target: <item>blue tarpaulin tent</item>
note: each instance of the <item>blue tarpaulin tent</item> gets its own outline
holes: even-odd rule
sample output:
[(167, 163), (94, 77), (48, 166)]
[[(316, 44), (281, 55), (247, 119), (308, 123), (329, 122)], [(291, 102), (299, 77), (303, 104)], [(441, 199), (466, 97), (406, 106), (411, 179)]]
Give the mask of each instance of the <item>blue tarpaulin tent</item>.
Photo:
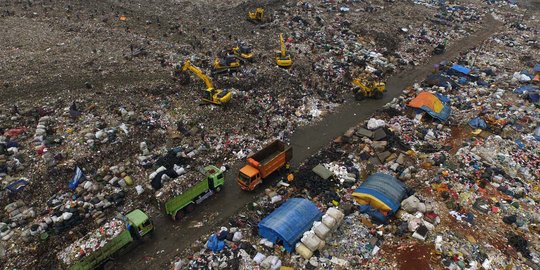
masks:
[(540, 72), (540, 64), (535, 64), (534, 68), (534, 72)]
[(395, 213), (399, 208), (402, 200), (407, 196), (406, 185), (394, 177), (390, 175), (382, 173), (376, 173), (371, 175), (353, 192), (353, 196), (359, 204), (368, 204), (379, 210), (387, 212), (391, 214)]
[(313, 222), (319, 220), (322, 216), (322, 214), (315, 204), (306, 199), (296, 198), (291, 198), (265, 218), (258, 224), (259, 231), (259, 235), (274, 243), (280, 240), (285, 248), (288, 252), (293, 252), (296, 244), (301, 238), (304, 233), (312, 227)]

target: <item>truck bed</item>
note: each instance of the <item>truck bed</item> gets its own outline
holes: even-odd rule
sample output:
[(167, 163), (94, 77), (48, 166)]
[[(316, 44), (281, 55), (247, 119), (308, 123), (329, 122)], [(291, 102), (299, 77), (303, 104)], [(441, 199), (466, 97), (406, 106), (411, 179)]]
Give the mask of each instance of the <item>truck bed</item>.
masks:
[(265, 164), (266, 163), (270, 161), (278, 155), (285, 150), (286, 146), (283, 142), (277, 140), (269, 144), (251, 156), (250, 157), (264, 166)]
[[(283, 167), (292, 157), (292, 148), (284, 143), (278, 140), (276, 140), (248, 158), (248, 163), (257, 168), (260, 172), (262, 178), (266, 178), (267, 176), (271, 174), (275, 171)], [(255, 160), (255, 163), (249, 159)]]
[[(109, 257), (128, 244), (133, 241), (131, 234), (127, 229), (124, 221), (118, 219), (114, 219), (96, 230), (90, 232), (82, 238), (76, 240), (57, 254), (57, 258), (62, 262), (71, 270), (85, 270), (93, 269), (98, 266)], [(80, 257), (81, 250), (84, 250), (84, 256)], [(102, 247), (97, 246), (98, 242), (101, 246)]]
[(86, 257), (82, 258), (79, 262), (70, 267), (69, 270), (90, 270), (95, 268), (104, 262), (108, 258), (113, 255), (119, 250), (124, 247), (128, 244), (133, 241), (133, 239), (129, 231), (126, 230), (112, 240), (103, 247), (91, 254)]
[(188, 204), (192, 202), (196, 197), (205, 192), (209, 189), (208, 178), (202, 178), (204, 179), (193, 186), (174, 197), (165, 202), (165, 207), (166, 213), (170, 215), (174, 215), (178, 209), (180, 209), (184, 207)]
[(279, 151), (278, 152), (274, 152), (269, 155), (261, 160), (259, 162), (264, 165), (265, 164), (266, 164), (270, 161), (277, 157), (277, 156), (283, 152)]

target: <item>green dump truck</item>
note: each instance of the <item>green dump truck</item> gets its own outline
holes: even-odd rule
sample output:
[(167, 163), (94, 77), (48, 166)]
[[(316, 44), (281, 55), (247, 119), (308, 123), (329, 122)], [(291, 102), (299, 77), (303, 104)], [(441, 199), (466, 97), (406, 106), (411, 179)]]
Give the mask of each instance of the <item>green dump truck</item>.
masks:
[(137, 239), (140, 239), (153, 231), (154, 226), (150, 218), (143, 211), (136, 209), (120, 219), (118, 218), (113, 219), (94, 231), (90, 232), (82, 238), (72, 243), (64, 250), (58, 254), (58, 259), (64, 263), (69, 270), (89, 270), (97, 268), (104, 265), (122, 250)]
[[(166, 213), (171, 216), (174, 220), (178, 220), (185, 216), (186, 213), (192, 211), (195, 205), (200, 203), (205, 199), (217, 192), (219, 192), (224, 184), (224, 179), (223, 172), (215, 166), (210, 165), (203, 168), (199, 168), (199, 172), (203, 175), (202, 179), (194, 185), (182, 191), (178, 191), (178, 195), (172, 196), (170, 198), (166, 199), (164, 204)], [(197, 174), (194, 176), (187, 176), (190, 177), (201, 177)]]

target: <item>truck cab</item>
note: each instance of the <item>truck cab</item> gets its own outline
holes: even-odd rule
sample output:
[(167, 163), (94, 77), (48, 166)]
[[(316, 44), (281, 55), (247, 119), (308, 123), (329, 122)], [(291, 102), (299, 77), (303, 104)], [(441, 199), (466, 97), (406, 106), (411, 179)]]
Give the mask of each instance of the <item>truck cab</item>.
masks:
[(211, 165), (204, 167), (204, 173), (207, 177), (209, 188), (213, 190), (219, 191), (224, 184), (224, 179), (223, 172), (218, 168), (212, 165)]
[(126, 215), (128, 226), (133, 237), (138, 238), (142, 237), (153, 231), (154, 227), (152, 220), (142, 211), (138, 209), (136, 209)]
[(240, 169), (240, 171), (238, 177), (238, 183), (243, 190), (253, 190), (262, 181), (259, 170), (249, 165), (247, 165)]

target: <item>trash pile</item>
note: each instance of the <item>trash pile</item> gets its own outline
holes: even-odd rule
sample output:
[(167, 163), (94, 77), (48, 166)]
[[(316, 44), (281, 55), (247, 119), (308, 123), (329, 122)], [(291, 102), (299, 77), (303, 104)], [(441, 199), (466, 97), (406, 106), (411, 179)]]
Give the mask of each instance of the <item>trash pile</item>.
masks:
[[(118, 212), (126, 209), (143, 208), (149, 212), (161, 213), (152, 202), (178, 194), (200, 180), (196, 167), (212, 164), (225, 167), (243, 159), (259, 146), (274, 138), (287, 140), (296, 127), (317, 121), (351, 98), (351, 79), (368, 73), (382, 79), (397, 71), (409, 69), (427, 60), (435, 46), (449, 44), (475, 31), (491, 11), (507, 27), (479, 48), (455, 61), (456, 68), (445, 62), (434, 68), (436, 75), (422, 84), (405, 90), (405, 94), (362, 127), (352, 129), (326, 149), (299, 167), (293, 182), (270, 191), (245, 218), (239, 218), (228, 230), (238, 227), (244, 237), (242, 241), (232, 241), (210, 260), (206, 251), (197, 254), (198, 266), (219, 263), (251, 265), (255, 250), (268, 255), (259, 262), (271, 268), (277, 265), (308, 265), (259, 243), (257, 234), (251, 233), (258, 221), (289, 197), (302, 196), (314, 201), (322, 209), (338, 205), (347, 214), (355, 202), (352, 192), (359, 186), (358, 181), (376, 171), (395, 176), (401, 180), (423, 179), (443, 196), (455, 199), (450, 210), (434, 207), (443, 222), (448, 215), (469, 222), (472, 218), (461, 207), (472, 202), (505, 218), (506, 222), (521, 229), (537, 217), (523, 209), (535, 208), (537, 190), (534, 179), (538, 177), (536, 107), (538, 103), (538, 71), (533, 68), (537, 44), (534, 19), (524, 20), (505, 5), (488, 9), (481, 4), (467, 2), (439, 6), (440, 1), (378, 1), (281, 2), (268, 8), (268, 24), (247, 27), (242, 20), (230, 20), (245, 10), (243, 3), (216, 3), (209, 9), (206, 2), (188, 3), (183, 11), (170, 15), (178, 4), (166, 2), (157, 5), (143, 1), (131, 1), (111, 7), (93, 3), (68, 3), (58, 1), (49, 5), (18, 2), (3, 5), (2, 18), (5, 32), (2, 85), (5, 89), (0, 109), (0, 261), (5, 267), (34, 268), (55, 268), (57, 263), (39, 259), (57, 252), (76, 235), (93, 231)], [(247, 64), (236, 72), (213, 76), (216, 86), (233, 91), (234, 97), (229, 107), (202, 106), (199, 95), (204, 85), (194, 82), (187, 86), (170, 79), (171, 66), (187, 58), (207, 72), (216, 53), (242, 38), (255, 48), (256, 61)], [(279, 42), (269, 42), (280, 32), (285, 32), (286, 46), (296, 61), (289, 70), (277, 69), (270, 52), (278, 48)], [(431, 241), (430, 219), (412, 212), (403, 223), (414, 223), (410, 232)], [(508, 243), (535, 258), (534, 245), (523, 245), (532, 239), (511, 235)], [(413, 102), (423, 92), (421, 100), (438, 101), (436, 108)], [(500, 203), (479, 194), (505, 193)], [(468, 126), (473, 126), (477, 137), (464, 139)], [(491, 180), (473, 184), (474, 175), (489, 176)], [(313, 262), (328, 264), (318, 250)], [(192, 12), (210, 20), (185, 20), (193, 17)], [(21, 28), (30, 18), (32, 27)], [(449, 235), (440, 241), (455, 241)], [(429, 195), (415, 197), (428, 201)], [(433, 172), (442, 166), (446, 172)], [(452, 155), (460, 156), (461, 160), (452, 160)], [(471, 192), (457, 192), (473, 187)], [(336, 258), (332, 263), (344, 263)]]
[(82, 238), (74, 242), (67, 247), (56, 257), (66, 265), (71, 265), (75, 261), (81, 260), (83, 258), (89, 256), (93, 252), (107, 245), (111, 240), (119, 235), (126, 230), (126, 225), (122, 220), (114, 219), (99, 227), (98, 229), (88, 233)]
[[(284, 186), (282, 180), (255, 204), (241, 211), (237, 217), (250, 217), (251, 234), (244, 233), (244, 238), (257, 252), (241, 252), (242, 269), (275, 269), (279, 266), (297, 269), (408, 268), (492, 269), (511, 266), (532, 269), (540, 267), (540, 215), (539, 157), (540, 144), (537, 100), (526, 91), (534, 92), (535, 64), (532, 59), (539, 59), (538, 50), (532, 50), (536, 43), (528, 41), (535, 31), (525, 27), (515, 31), (511, 12), (501, 11), (497, 16), (506, 20), (501, 34), (494, 35), (483, 46), (463, 54), (454, 62), (444, 61), (435, 66), (432, 74), (423, 82), (405, 89), (400, 97), (395, 99), (358, 127), (352, 128), (295, 170), (293, 182)], [(286, 252), (286, 244), (261, 238), (253, 228), (277, 207), (270, 202), (291, 200), (289, 194), (309, 199), (322, 209), (337, 206), (345, 215), (343, 224), (322, 241), (310, 241), (316, 233), (306, 233), (295, 252)], [(204, 248), (191, 261), (178, 259), (191, 266), (187, 269), (202, 269), (208, 264), (192, 264), (221, 253)], [(404, 188), (398, 197), (394, 194), (396, 185), (383, 185), (382, 180), (370, 181), (372, 176), (382, 174), (401, 182)], [(515, 41), (514, 48), (500, 41), (502, 35)], [(190, 257), (194, 250), (187, 250), (180, 257)], [(274, 194), (280, 194), (280, 200), (273, 200)], [(511, 60), (501, 61), (501, 54)], [(531, 25), (526, 19), (522, 25)], [(379, 193), (369, 193), (370, 188)]]

